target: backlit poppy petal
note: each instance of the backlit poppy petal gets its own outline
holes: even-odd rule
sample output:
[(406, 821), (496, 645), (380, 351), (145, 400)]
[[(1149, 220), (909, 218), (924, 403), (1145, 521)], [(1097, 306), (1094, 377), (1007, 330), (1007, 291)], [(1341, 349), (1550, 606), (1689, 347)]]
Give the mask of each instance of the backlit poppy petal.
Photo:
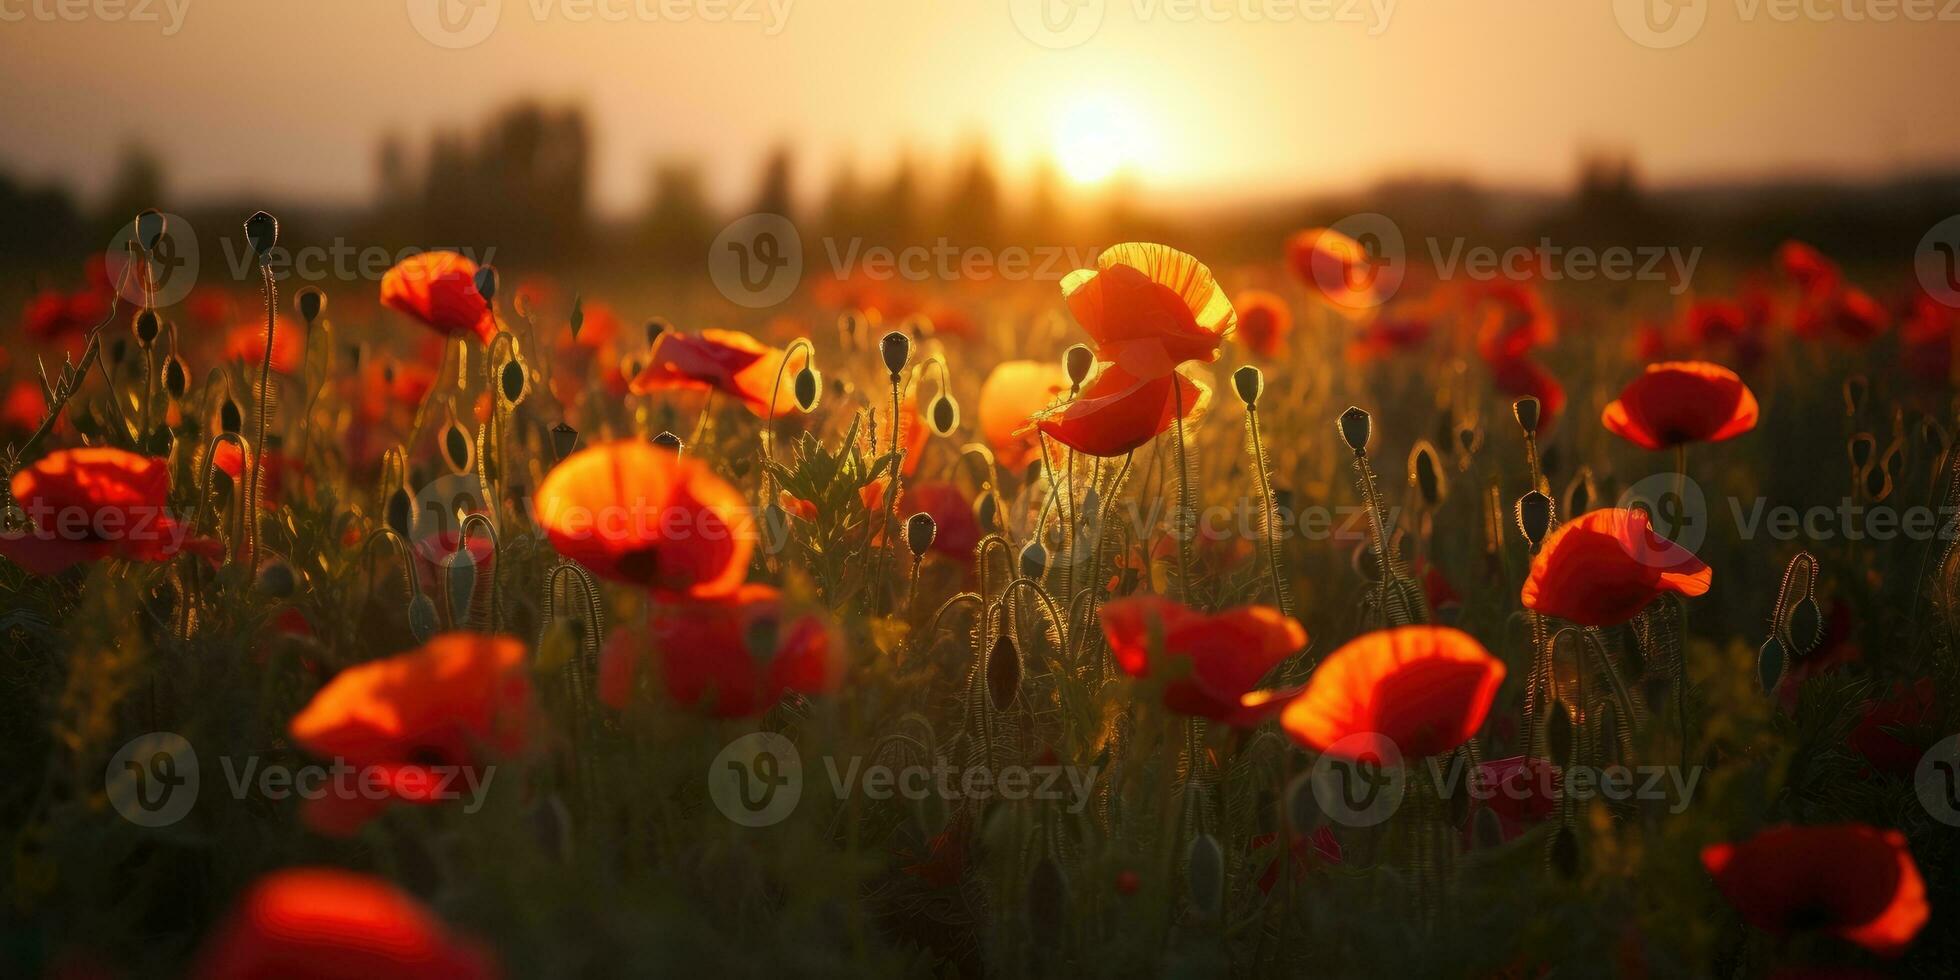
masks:
[(192, 975), (209, 980), (259, 980), (272, 977), (332, 980), (486, 980), (502, 975), (493, 960), (479, 947), (452, 934), (427, 908), (382, 879), (335, 869), (299, 868), (271, 872), (258, 880), (245, 895), (236, 911), (207, 940)]
[(1281, 723), (1297, 742), (1320, 751), (1338, 751), (1355, 758), (1370, 754), (1383, 758), (1389, 745), (1410, 760), (1448, 752), (1472, 736), (1481, 726), (1505, 674), (1505, 666), (1466, 633), (1449, 627), (1409, 626), (1371, 632), (1339, 648), (1316, 668), (1303, 694), (1286, 706)]
[(1115, 457), (1135, 450), (1171, 427), (1181, 398), (1187, 421), (1202, 412), (1209, 398), (1209, 390), (1179, 372), (1142, 379), (1125, 372), (1120, 365), (1110, 365), (1088, 384), (1075, 400), (1032, 417), (1030, 425), (1067, 446), (1096, 457)]
[(487, 344), (497, 333), (496, 319), (476, 287), (477, 264), (466, 257), (449, 251), (430, 251), (416, 254), (399, 262), (384, 275), (380, 289), (380, 301), (385, 306), (411, 316), (445, 336), (475, 336)]
[(80, 563), (107, 558), (141, 561), (162, 561), (186, 549), (204, 553), (213, 542), (188, 539), (188, 528), (168, 513), (169, 474), (168, 461), (107, 447), (89, 447), (55, 451), (15, 472), (9, 486), (25, 523), (0, 533), (0, 553), (36, 575), (52, 575)]
[(1750, 925), (1777, 933), (1816, 931), (1834, 935), (1882, 955), (1896, 956), (1907, 947), (1929, 917), (1925, 886), (1902, 834), (1858, 824), (1772, 827), (1743, 842), (1714, 844), (1702, 850), (1702, 862), (1726, 898)]
[(978, 417), (981, 432), (1003, 468), (1019, 472), (1037, 453), (1036, 440), (1020, 433), (1028, 418), (1053, 405), (1069, 387), (1068, 375), (1061, 365), (1052, 361), (1015, 360), (1004, 362), (995, 367), (982, 386), (979, 398)]
[(1691, 552), (1653, 532), (1646, 512), (1637, 509), (1603, 508), (1586, 513), (1558, 527), (1542, 542), (1520, 594), (1525, 607), (1585, 626), (1608, 626), (1626, 622), (1666, 591), (1690, 597), (1705, 594), (1712, 583), (1712, 571)]
[(744, 496), (697, 461), (634, 438), (591, 447), (573, 454), (548, 473), (533, 499), (534, 512), (554, 548), (600, 577), (642, 586), (703, 596), (731, 593), (745, 578), (758, 531)]
[(662, 333), (649, 354), (646, 365), (630, 384), (631, 391), (642, 394), (662, 389), (713, 390), (738, 400), (759, 417), (791, 415), (801, 412), (793, 393), (794, 371), (786, 369), (784, 352), (766, 345), (739, 331), (709, 329), (693, 335), (670, 331)]
[(1109, 601), (1100, 611), (1102, 631), (1119, 666), (1130, 676), (1141, 678), (1153, 675), (1152, 651), (1189, 664), (1188, 672), (1169, 681), (1163, 691), (1164, 704), (1173, 711), (1247, 727), (1277, 715), (1287, 699), (1254, 689), (1275, 666), (1305, 646), (1308, 637), (1300, 623), (1269, 606), (1246, 605), (1215, 614), (1201, 613), (1161, 596), (1142, 595)]
[(1129, 243), (1104, 250), (1096, 270), (1077, 270), (1064, 278), (1061, 289), (1075, 319), (1095, 342), (1098, 359), (1115, 363), (1133, 376), (1147, 377), (1170, 372), (1183, 360), (1213, 361), (1222, 337), (1236, 326), (1236, 313), (1206, 267), (1190, 255), (1157, 244)]
[(1760, 412), (1754, 394), (1732, 370), (1706, 362), (1664, 362), (1648, 366), (1644, 374), (1630, 383), (1602, 413), (1602, 424), (1612, 432), (1645, 449), (1660, 450), (1694, 442), (1724, 441), (1754, 429)]

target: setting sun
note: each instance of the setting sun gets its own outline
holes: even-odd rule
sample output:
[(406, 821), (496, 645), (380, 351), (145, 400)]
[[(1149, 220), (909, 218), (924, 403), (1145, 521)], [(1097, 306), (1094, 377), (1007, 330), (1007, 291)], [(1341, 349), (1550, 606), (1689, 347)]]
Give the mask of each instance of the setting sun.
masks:
[(1056, 118), (1052, 138), (1056, 157), (1068, 177), (1078, 183), (1094, 183), (1105, 179), (1120, 170), (1135, 170), (1151, 154), (1143, 119), (1129, 104), (1109, 95), (1097, 95), (1068, 103)]

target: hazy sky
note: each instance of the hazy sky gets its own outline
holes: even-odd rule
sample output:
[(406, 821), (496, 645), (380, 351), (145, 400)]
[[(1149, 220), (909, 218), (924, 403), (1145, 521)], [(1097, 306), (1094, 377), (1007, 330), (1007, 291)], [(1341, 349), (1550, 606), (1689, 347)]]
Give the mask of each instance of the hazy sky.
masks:
[[(598, 200), (613, 211), (641, 203), (654, 157), (693, 157), (713, 168), (717, 194), (746, 193), (763, 149), (779, 140), (798, 146), (814, 179), (847, 154), (875, 174), (906, 146), (931, 155), (987, 139), (1013, 171), (1046, 153), (1084, 181), (1117, 166), (1133, 168), (1144, 187), (1240, 192), (1342, 188), (1391, 172), (1450, 170), (1500, 182), (1562, 183), (1582, 146), (1628, 147), (1657, 180), (1779, 171), (1866, 173), (1960, 161), (1960, 22), (1939, 19), (1949, 0), (1696, 0), (1676, 9), (1666, 0), (1138, 0), (0, 0), (0, 166), (36, 179), (64, 178), (98, 191), (124, 143), (139, 139), (167, 157), (175, 193), (191, 197), (273, 192), (359, 201), (373, 191), (376, 134), (392, 127), (420, 138), (436, 125), (474, 127), (494, 105), (525, 94), (585, 104), (596, 122)], [(1643, 29), (1639, 3), (1655, 3), (1650, 20), (1676, 33)]]

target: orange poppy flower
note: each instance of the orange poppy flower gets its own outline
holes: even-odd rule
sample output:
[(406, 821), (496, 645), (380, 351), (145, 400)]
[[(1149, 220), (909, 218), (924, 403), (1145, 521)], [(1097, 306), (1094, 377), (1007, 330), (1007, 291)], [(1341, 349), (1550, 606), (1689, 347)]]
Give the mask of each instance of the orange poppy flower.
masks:
[(1256, 690), (1261, 680), (1281, 661), (1306, 646), (1307, 633), (1299, 622), (1268, 606), (1246, 605), (1215, 614), (1203, 613), (1161, 596), (1141, 595), (1109, 601), (1100, 610), (1101, 629), (1119, 666), (1131, 677), (1143, 678), (1166, 666), (1152, 663), (1152, 649), (1161, 642), (1161, 656), (1189, 665), (1188, 672), (1170, 679), (1163, 688), (1163, 704), (1173, 712), (1204, 717), (1239, 727), (1250, 727), (1279, 715), (1288, 697)]
[(1813, 931), (1834, 935), (1886, 957), (1900, 954), (1930, 917), (1924, 883), (1901, 832), (1855, 824), (1772, 827), (1743, 842), (1712, 844), (1701, 851), (1702, 862), (1727, 900), (1752, 925), (1778, 934)]
[(1293, 329), (1293, 312), (1282, 296), (1263, 290), (1248, 290), (1239, 294), (1233, 302), (1238, 314), (1239, 328), (1236, 337), (1255, 355), (1266, 358), (1277, 358), (1285, 351), (1287, 339)]
[(1028, 418), (1053, 405), (1069, 386), (1068, 375), (1061, 365), (1052, 361), (1014, 360), (998, 364), (985, 380), (980, 391), (978, 412), (980, 431), (1002, 467), (1018, 472), (1034, 459), (1038, 451), (1037, 442), (1022, 432)]
[(365, 980), (489, 980), (502, 974), (491, 957), (475, 943), (452, 934), (426, 907), (384, 880), (361, 874), (328, 868), (292, 868), (269, 873), (253, 883), (234, 912), (207, 938), (192, 975), (209, 980), (260, 980), (273, 977), (358, 978)]
[(732, 593), (744, 580), (758, 533), (745, 497), (698, 461), (633, 438), (585, 448), (566, 458), (545, 477), (532, 502), (536, 518), (555, 550), (600, 577), (650, 588), (708, 596)]
[(665, 389), (718, 391), (739, 401), (760, 417), (770, 417), (773, 390), (775, 416), (800, 414), (793, 391), (795, 368), (785, 371), (785, 352), (760, 343), (747, 334), (736, 331), (709, 329), (693, 335), (667, 330), (657, 339), (640, 374), (631, 381), (630, 389), (639, 395)]
[(391, 803), (432, 804), (457, 797), (452, 773), (522, 751), (531, 726), (532, 692), (526, 665), (527, 646), (516, 638), (464, 632), (440, 634), (413, 651), (347, 668), (329, 681), (291, 721), (288, 733), (298, 745), (314, 756), (350, 765), (360, 773), (352, 790), (330, 792), (308, 801), (303, 816), (314, 829), (337, 836), (349, 835)]
[(1606, 406), (1601, 421), (1609, 431), (1647, 450), (1661, 450), (1689, 443), (1724, 441), (1752, 430), (1758, 422), (1759, 408), (1754, 394), (1732, 370), (1705, 361), (1654, 363), (1621, 391), (1620, 397)]
[(498, 333), (495, 317), (477, 289), (475, 281), (479, 266), (467, 257), (448, 251), (430, 251), (416, 254), (399, 262), (384, 275), (380, 289), (380, 301), (386, 307), (411, 316), (445, 336), (474, 335), (487, 344)]
[[(923, 512), (933, 517), (936, 529), (931, 551), (962, 562), (970, 561), (982, 535), (971, 497), (954, 484), (946, 482), (908, 484), (904, 488), (898, 512), (901, 525), (909, 514)], [(874, 508), (882, 504), (882, 496)], [(882, 520), (874, 513), (873, 520)]]
[[(254, 378), (258, 366), (265, 356), (266, 338), (265, 321), (261, 318), (238, 323), (226, 334), (224, 355), (227, 360), (242, 361), (252, 367)], [(304, 360), (306, 345), (305, 333), (285, 316), (277, 316), (272, 348), (271, 365), (274, 372), (291, 375), (299, 370)]]
[(1094, 341), (1097, 359), (1114, 364), (1132, 377), (1150, 379), (1169, 374), (1183, 361), (1215, 361), (1222, 338), (1236, 327), (1236, 313), (1206, 267), (1190, 255), (1162, 245), (1130, 242), (1101, 252), (1097, 268), (1072, 271), (1062, 282), (1063, 295), (1075, 320)]
[(1282, 716), (1282, 725), (1298, 743), (1323, 752), (1337, 752), (1347, 758), (1392, 758), (1391, 749), (1410, 760), (1451, 751), (1472, 736), (1484, 722), (1506, 668), (1467, 633), (1448, 627), (1408, 626), (1370, 632), (1342, 646), (1321, 663), (1309, 679), (1305, 692), (1288, 704)]
[(107, 558), (135, 561), (163, 561), (184, 550), (215, 556), (218, 543), (209, 539), (188, 539), (189, 527), (175, 520), (166, 510), (169, 487), (168, 461), (107, 447), (58, 450), (14, 473), (10, 489), (25, 525), (0, 533), (0, 553), (35, 575), (51, 575), (81, 563)]
[(1188, 421), (1202, 412), (1209, 398), (1209, 390), (1179, 371), (1146, 377), (1136, 377), (1116, 363), (1106, 366), (1074, 400), (1034, 415), (1019, 432), (1041, 431), (1067, 447), (1098, 457), (1116, 457), (1131, 452), (1170, 428), (1176, 417), (1180, 398)]
[(1384, 269), (1373, 266), (1367, 249), (1354, 239), (1332, 228), (1310, 228), (1296, 233), (1287, 240), (1285, 247), (1286, 262), (1296, 278), (1312, 292), (1343, 312), (1358, 313), (1373, 309), (1399, 284), (1381, 281)]
[(1542, 542), (1520, 595), (1526, 608), (1585, 626), (1610, 626), (1626, 622), (1666, 591), (1692, 597), (1706, 593), (1712, 582), (1712, 570), (1691, 552), (1654, 532), (1645, 511), (1637, 509), (1604, 508), (1586, 513), (1558, 527)]
[(663, 689), (675, 702), (718, 718), (757, 717), (775, 706), (789, 691), (815, 695), (833, 693), (841, 683), (844, 664), (841, 638), (827, 620), (814, 612), (787, 619), (780, 592), (766, 585), (749, 584), (729, 596), (710, 599), (667, 598), (657, 601), (650, 611), (651, 634), (629, 630), (616, 631), (604, 648), (600, 667), (599, 698), (614, 709), (624, 708), (631, 698), (635, 678), (649, 655), (658, 658)]
[(7, 390), (4, 401), (0, 401), (0, 431), (24, 435), (30, 433), (39, 426), (46, 413), (46, 399), (39, 384), (32, 379), (22, 378), (13, 383)]

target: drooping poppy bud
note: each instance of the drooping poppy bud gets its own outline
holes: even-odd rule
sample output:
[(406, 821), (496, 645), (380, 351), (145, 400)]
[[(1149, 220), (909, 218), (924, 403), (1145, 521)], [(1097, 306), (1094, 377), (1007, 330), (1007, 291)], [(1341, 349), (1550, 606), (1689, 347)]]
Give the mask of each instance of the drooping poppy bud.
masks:
[(821, 391), (821, 383), (820, 376), (812, 364), (807, 361), (795, 377), (793, 391), (798, 407), (806, 414), (813, 411), (817, 406)]
[(1045, 573), (1048, 563), (1048, 553), (1039, 540), (1030, 540), (1020, 553), (1019, 558), (1022, 575), (1027, 578), (1039, 580)]
[(943, 437), (951, 434), (958, 424), (959, 414), (957, 403), (948, 395), (942, 392), (934, 400), (930, 407), (929, 418), (934, 432)]
[(167, 220), (162, 213), (151, 207), (139, 213), (134, 222), (137, 241), (143, 249), (151, 251), (156, 249), (167, 229)]
[(671, 324), (664, 318), (656, 316), (648, 319), (644, 326), (646, 343), (650, 347), (658, 340), (661, 335), (671, 329)]
[(551, 442), (555, 460), (561, 461), (575, 450), (579, 439), (579, 432), (563, 420), (550, 429)]
[(1444, 479), (1435, 449), (1425, 440), (1417, 444), (1410, 457), (1410, 483), (1417, 488), (1418, 492), (1426, 506), (1433, 507), (1440, 503), (1444, 492)]
[(663, 431), (651, 439), (653, 444), (678, 454), (683, 448), (682, 440), (674, 433), (670, 431)]

